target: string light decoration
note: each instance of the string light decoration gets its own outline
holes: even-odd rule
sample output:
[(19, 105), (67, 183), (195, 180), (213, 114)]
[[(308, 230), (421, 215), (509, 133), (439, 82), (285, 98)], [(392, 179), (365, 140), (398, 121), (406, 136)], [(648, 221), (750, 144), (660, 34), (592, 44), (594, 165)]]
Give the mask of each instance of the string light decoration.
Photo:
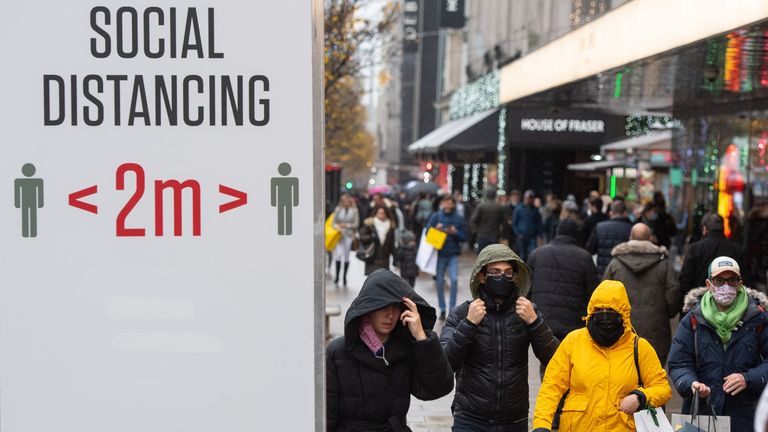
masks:
[(455, 170), (455, 168), (453, 164), (449, 163), (447, 167), (447, 181), (448, 191), (451, 195), (453, 192), (453, 177)]
[(768, 30), (763, 32), (762, 38), (762, 47), (758, 48), (762, 51), (762, 59), (761, 63), (762, 65), (760, 75), (760, 85), (764, 87), (768, 87)]
[(471, 165), (469, 164), (464, 164), (463, 189), (462, 187), (462, 191), (463, 195), (466, 198), (470, 197), (470, 185)]
[(472, 175), (471, 186), (471, 196), (474, 201), (479, 201), (482, 196), (482, 192), (480, 189), (480, 172), (481, 164), (477, 163), (472, 164), (472, 172), (471, 177)]
[(732, 32), (725, 36), (727, 41), (725, 56), (724, 74), (725, 90), (732, 92), (739, 92), (741, 87), (741, 75), (742, 59), (741, 50), (743, 42), (743, 38), (739, 32)]
[(499, 105), (499, 97), (500, 75), (498, 70), (494, 70), (486, 75), (463, 87), (455, 91), (450, 97), (449, 104), (450, 118), (454, 120), (495, 108)]
[(669, 116), (638, 115), (633, 114), (628, 116), (626, 120), (625, 130), (626, 136), (635, 137), (645, 135), (649, 133), (653, 130), (678, 129), (683, 126), (681, 121)]
[(588, 0), (588, 3), (583, 0), (572, 0), (572, 12), (570, 16), (572, 27), (575, 28), (588, 23), (605, 13), (608, 9), (608, 0)]
[(497, 173), (498, 177), (498, 195), (506, 195), (505, 185), (506, 169), (506, 162), (507, 158), (506, 151), (506, 136), (505, 132), (506, 126), (506, 108), (502, 108), (499, 112), (498, 129), (497, 155), (498, 163)]
[[(725, 54), (726, 44), (724, 38), (712, 38), (707, 41), (707, 51), (705, 56), (704, 75), (704, 89), (715, 94), (719, 94), (724, 86), (723, 75), (722, 71), (725, 60)], [(707, 73), (712, 75), (707, 77)]]

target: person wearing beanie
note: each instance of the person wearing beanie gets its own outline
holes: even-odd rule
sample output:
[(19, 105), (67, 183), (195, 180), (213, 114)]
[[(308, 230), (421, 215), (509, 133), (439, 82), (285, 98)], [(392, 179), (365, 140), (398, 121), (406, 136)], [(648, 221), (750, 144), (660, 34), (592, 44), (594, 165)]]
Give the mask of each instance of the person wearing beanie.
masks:
[(714, 258), (709, 264), (706, 286), (690, 291), (684, 300), (683, 310), (685, 315), (681, 320), (672, 343), (668, 364), (670, 376), (678, 392), (684, 398), (682, 410), (684, 414), (690, 414), (693, 398), (698, 396), (700, 407), (710, 403), (716, 416), (730, 416), (731, 432), (751, 432), (759, 398), (768, 381), (768, 334), (765, 330), (768, 323), (768, 314), (765, 309), (768, 299), (763, 293), (748, 288), (743, 285), (739, 263), (731, 257), (722, 256)]
[(528, 431), (529, 390), (528, 385), (528, 351), (530, 346), (538, 359), (546, 365), (558, 344), (544, 318), (525, 297), (530, 287), (530, 272), (525, 263), (507, 245), (493, 244), (484, 248), (477, 258), (470, 279), (470, 284), (473, 300), (464, 302), (452, 310), (441, 333), (441, 343), (456, 376), (457, 383), (453, 406), (454, 422), (452, 432), (498, 431), (503, 432)]
[(410, 432), (406, 419), (412, 395), (421, 400), (433, 400), (446, 395), (453, 389), (452, 371), (436, 334), (431, 330), (436, 320), (435, 310), (400, 277), (384, 268), (370, 274), (345, 315), (344, 335), (331, 342), (326, 351), (326, 416), (328, 432), (386, 431)]
[(563, 411), (559, 426), (559, 432), (577, 432), (592, 431), (635, 432), (634, 413), (647, 407), (660, 407), (668, 402), (671, 397), (671, 389), (666, 375), (652, 346), (643, 338), (634, 333), (630, 316), (631, 308), (624, 285), (620, 281), (606, 280), (597, 286), (590, 299), (586, 318), (586, 327), (572, 332), (563, 340), (548, 366), (537, 398), (533, 422), (533, 432), (548, 432), (554, 429), (552, 423), (558, 405), (564, 396)]
[(613, 258), (606, 269), (602, 279), (620, 280), (624, 283), (632, 307), (635, 329), (638, 335), (647, 339), (658, 353), (662, 366), (666, 363), (672, 337), (670, 323), (670, 319), (676, 315), (680, 309), (682, 298), (679, 294), (673, 260), (669, 260), (669, 254), (665, 246), (657, 246), (651, 242), (652, 228), (644, 223), (637, 223), (632, 228), (629, 241), (617, 245), (612, 251)]
[(555, 336), (561, 341), (571, 331), (584, 327), (582, 317), (586, 315), (587, 302), (599, 281), (599, 274), (590, 254), (580, 246), (578, 241), (580, 230), (579, 224), (571, 219), (563, 219), (558, 226), (557, 234), (551, 242), (534, 250), (527, 263), (531, 270), (532, 286), (529, 296), (546, 318)]

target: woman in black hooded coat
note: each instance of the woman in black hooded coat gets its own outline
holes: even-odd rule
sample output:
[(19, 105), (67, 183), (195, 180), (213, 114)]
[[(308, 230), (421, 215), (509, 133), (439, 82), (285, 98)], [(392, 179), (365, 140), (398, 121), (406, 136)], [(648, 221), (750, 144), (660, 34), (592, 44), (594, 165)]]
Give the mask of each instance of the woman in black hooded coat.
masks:
[(447, 395), (453, 388), (453, 373), (436, 334), (431, 330), (436, 320), (435, 310), (403, 279), (388, 270), (382, 269), (374, 272), (366, 280), (358, 296), (351, 305), (345, 317), (345, 335), (331, 342), (327, 349), (326, 367), (327, 427), (328, 432), (409, 432), (406, 417), (412, 395), (422, 400), (432, 400)]

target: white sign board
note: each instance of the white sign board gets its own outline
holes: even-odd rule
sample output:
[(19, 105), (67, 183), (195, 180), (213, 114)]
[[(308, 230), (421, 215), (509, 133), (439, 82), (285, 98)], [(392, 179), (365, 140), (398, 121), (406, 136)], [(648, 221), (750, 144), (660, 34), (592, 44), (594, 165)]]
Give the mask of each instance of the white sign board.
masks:
[(109, 2), (27, 0), (5, 4), (0, 36), (3, 58), (0, 116), (0, 429), (4, 432), (41, 431), (127, 432), (308, 431), (316, 429), (315, 295), (316, 205), (319, 200), (319, 149), (315, 89), (313, 13), (311, 2), (221, 0), (205, 3), (175, 3), (168, 0)]

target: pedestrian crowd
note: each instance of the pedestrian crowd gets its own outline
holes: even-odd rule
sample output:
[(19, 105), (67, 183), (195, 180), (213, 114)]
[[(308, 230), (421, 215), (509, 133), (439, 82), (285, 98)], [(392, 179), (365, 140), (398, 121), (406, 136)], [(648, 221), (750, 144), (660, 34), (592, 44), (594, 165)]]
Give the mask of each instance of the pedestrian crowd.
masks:
[[(725, 237), (723, 217), (709, 213), (701, 219), (701, 238), (686, 245), (679, 274), (669, 249), (677, 245), (677, 227), (660, 194), (636, 213), (621, 198), (608, 202), (598, 195), (587, 199), (583, 215), (573, 195), (562, 201), (549, 194), (543, 204), (531, 190), (501, 198), (491, 189), (479, 205), (470, 207), (457, 195), (391, 199), (375, 195), (369, 202), (344, 195), (330, 218), (342, 237), (329, 252), (337, 284), (345, 286), (349, 259), (352, 254), (365, 261), (366, 280), (344, 319), (344, 335), (331, 342), (326, 354), (328, 431), (410, 431), (406, 421), (411, 395), (424, 401), (444, 397), (455, 389), (452, 406), (454, 432), (529, 431), (528, 353), (530, 348), (541, 364), (542, 383), (533, 412), (533, 431), (635, 431), (635, 414), (666, 406), (675, 390), (683, 399), (682, 413), (724, 416), (733, 432), (768, 430), (768, 395), (764, 394), (768, 377), (768, 297), (755, 287), (764, 281), (767, 244), (762, 231), (745, 247)], [(437, 254), (435, 282), (439, 312), (414, 290), (417, 248), (429, 228), (444, 232), (445, 242)], [(467, 242), (478, 253), (468, 282), (472, 298), (458, 301), (458, 257)], [(764, 223), (759, 214), (750, 214), (750, 224)], [(450, 287), (448, 303), (444, 292), (446, 273)], [(400, 277), (391, 271), (392, 264), (400, 270)], [(768, 205), (757, 210), (768, 214)]]

